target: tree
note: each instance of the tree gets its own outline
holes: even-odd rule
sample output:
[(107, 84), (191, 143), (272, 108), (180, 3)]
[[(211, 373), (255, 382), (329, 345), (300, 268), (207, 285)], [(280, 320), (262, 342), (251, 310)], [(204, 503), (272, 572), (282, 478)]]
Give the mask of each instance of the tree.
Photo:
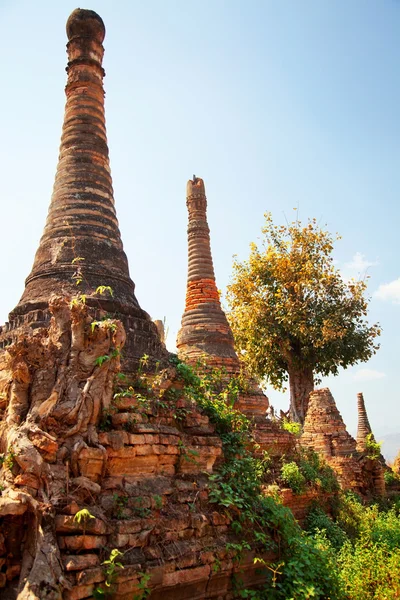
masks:
[(314, 218), (303, 226), (298, 220), (286, 226), (278, 226), (273, 223), (271, 214), (267, 212), (263, 234), (262, 249), (252, 242), (249, 260), (242, 262), (234, 261), (232, 282), (228, 287), (227, 298), (230, 309), (228, 316), (238, 348), (251, 374), (280, 390), (289, 378), (290, 396), (290, 412), (292, 419), (303, 423), (309, 396), (319, 375), (337, 374), (339, 367), (345, 368), (360, 361), (365, 362), (380, 348), (375, 339), (381, 334), (379, 324), (368, 326), (366, 320), (368, 301), (365, 296), (366, 280), (345, 282), (334, 265), (332, 254), (334, 239), (330, 233), (320, 228)]

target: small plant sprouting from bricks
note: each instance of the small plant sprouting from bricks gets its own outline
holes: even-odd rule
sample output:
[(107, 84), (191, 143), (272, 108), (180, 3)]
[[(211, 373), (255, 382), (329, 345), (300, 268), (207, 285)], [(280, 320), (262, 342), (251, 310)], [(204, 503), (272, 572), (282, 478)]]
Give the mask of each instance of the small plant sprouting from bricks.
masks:
[(130, 386), (126, 389), (122, 389), (119, 391), (115, 393), (113, 397), (115, 401), (117, 401), (123, 398), (132, 398), (135, 394), (134, 387)]
[(94, 515), (92, 515), (88, 509), (81, 509), (81, 510), (77, 512), (74, 516), (73, 521), (77, 522), (80, 526), (82, 523), (84, 528), (90, 519), (95, 519)]
[(129, 500), (128, 496), (118, 495), (120, 494), (114, 494), (113, 497), (113, 501), (112, 514), (113, 518), (118, 519), (124, 518), (123, 517), (124, 513), (124, 509), (126, 509), (128, 505)]
[(190, 448), (187, 448), (184, 443), (180, 438), (178, 441), (178, 448), (180, 451), (180, 456), (181, 454), (183, 460), (187, 462), (197, 464), (196, 457), (200, 456), (199, 455), (199, 452)]
[(94, 515), (92, 515), (88, 509), (81, 509), (81, 510), (77, 512), (74, 516), (73, 521), (77, 523), (79, 524), (77, 525), (82, 525), (83, 534), (83, 538), (85, 538), (86, 532), (87, 524), (91, 519), (95, 519)]
[(116, 331), (117, 327), (116, 323), (114, 322), (110, 319), (105, 319), (101, 321), (92, 321), (90, 325), (91, 331), (93, 334), (97, 327), (98, 327), (102, 326), (109, 330), (113, 333)]
[(11, 445), (13, 444), (9, 445), (7, 453), (3, 454), (0, 454), (0, 468), (3, 466), (10, 470), (12, 470), (15, 464), (16, 453), (15, 452), (13, 445)]
[(71, 300), (70, 305), (71, 308), (85, 305), (86, 303), (87, 295), (85, 294), (79, 294), (79, 295), (75, 297)]
[(113, 297), (113, 289), (109, 286), (101, 285), (97, 287), (95, 291), (95, 295), (107, 295), (107, 294)]
[(186, 407), (175, 407), (174, 410), (173, 417), (176, 421), (181, 422), (185, 421), (186, 417), (192, 412), (190, 408)]
[(136, 417), (130, 416), (128, 420), (123, 424), (123, 429), (128, 432), (132, 434), (135, 430), (135, 426), (137, 422), (137, 419), (134, 418)]
[(151, 510), (147, 507), (149, 506), (145, 506), (145, 501), (142, 497), (138, 497), (131, 500), (132, 509), (134, 513), (134, 515), (140, 518), (146, 518), (150, 516), (151, 514)]
[(98, 426), (98, 430), (101, 432), (106, 432), (111, 430), (112, 428), (112, 416), (115, 412), (115, 409), (111, 406), (108, 408), (103, 408)]
[(114, 586), (119, 569), (120, 570), (125, 568), (122, 563), (117, 560), (124, 555), (117, 549), (112, 549), (108, 559), (102, 562), (104, 573), (106, 578), (104, 583), (105, 587), (101, 587), (99, 586), (93, 590), (93, 597), (96, 599), (100, 599), (108, 597), (114, 594)]
[(153, 501), (154, 506), (156, 510), (161, 510), (163, 506), (163, 501), (162, 496), (158, 495), (154, 495), (152, 499)]
[(134, 595), (133, 600), (142, 600), (146, 598), (150, 595), (151, 591), (148, 585), (149, 579), (150, 581), (151, 575), (148, 573), (142, 572), (138, 572), (139, 582), (137, 587), (139, 592), (139, 593)]
[(71, 262), (72, 265), (76, 265), (76, 269), (72, 276), (72, 278), (76, 285), (78, 286), (82, 283), (83, 279), (83, 275), (82, 266), (80, 263), (84, 261), (86, 259), (83, 257), (76, 256)]
[(145, 354), (139, 359), (139, 361), (138, 374), (142, 374), (146, 366), (147, 367), (149, 363), (149, 355)]
[(120, 354), (120, 350), (116, 348), (109, 354), (100, 356), (95, 360), (95, 365), (100, 367), (106, 362), (114, 358), (116, 358), (121, 355)]

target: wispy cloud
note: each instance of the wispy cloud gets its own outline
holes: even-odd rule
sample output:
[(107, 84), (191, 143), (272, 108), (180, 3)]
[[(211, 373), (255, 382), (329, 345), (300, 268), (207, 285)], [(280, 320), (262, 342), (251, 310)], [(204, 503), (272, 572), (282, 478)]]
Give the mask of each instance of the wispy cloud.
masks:
[(353, 379), (354, 381), (361, 382), (366, 382), (381, 379), (387, 376), (386, 375), (386, 374), (377, 370), (364, 368), (359, 370), (354, 374)]
[(377, 261), (370, 261), (366, 259), (364, 255), (360, 252), (356, 252), (352, 258), (351, 262), (345, 264), (345, 268), (360, 273), (365, 271), (372, 266), (376, 266), (380, 263)]
[(373, 296), (380, 299), (385, 301), (389, 301), (395, 304), (400, 304), (400, 278), (386, 284), (381, 284), (378, 289), (374, 292)]

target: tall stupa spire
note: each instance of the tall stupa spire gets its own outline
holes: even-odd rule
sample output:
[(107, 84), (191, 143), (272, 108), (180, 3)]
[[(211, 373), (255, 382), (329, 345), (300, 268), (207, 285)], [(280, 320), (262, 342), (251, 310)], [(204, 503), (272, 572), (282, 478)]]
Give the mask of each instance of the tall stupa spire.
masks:
[[(194, 364), (200, 360), (213, 368), (224, 369), (228, 375), (238, 375), (241, 371), (241, 365), (235, 350), (233, 334), (220, 303), (219, 294), (216, 284), (210, 245), (210, 232), (207, 220), (207, 203), (204, 182), (201, 178), (194, 176), (187, 184), (188, 234), (188, 276), (185, 309), (182, 319), (182, 325), (177, 337), (177, 347), (179, 356), (188, 362)], [(269, 404), (268, 399), (254, 380), (248, 376), (248, 390), (240, 394), (235, 406), (250, 416), (259, 418), (262, 422)]]
[[(46, 224), (35, 258), (32, 270), (26, 281), (25, 290), (17, 307), (10, 313), (9, 322), (5, 329), (12, 330), (23, 325), (40, 326), (48, 322), (48, 299), (52, 294), (63, 295), (85, 294), (89, 305), (120, 316), (124, 323), (128, 336), (126, 354), (139, 358), (144, 352), (154, 356), (163, 351), (156, 328), (147, 314), (140, 307), (134, 293), (135, 286), (129, 275), (128, 262), (124, 252), (115, 209), (105, 122), (103, 80), (105, 73), (102, 64), (104, 49), (105, 26), (100, 16), (91, 10), (75, 9), (66, 24), (68, 57), (65, 113), (56, 176)], [(98, 286), (110, 286), (114, 295), (95, 295)]]
[(204, 183), (202, 179), (195, 176), (187, 184), (186, 202), (188, 211), (188, 274), (185, 311), (182, 318), (182, 325), (178, 334), (177, 343), (178, 353), (189, 362), (195, 362), (203, 357), (211, 365), (217, 367), (224, 367), (228, 373), (239, 372), (240, 368), (238, 358), (234, 348), (234, 341), (232, 332), (220, 303), (219, 294), (216, 284), (210, 245), (210, 232), (207, 220), (207, 202)]
[(366, 410), (364, 398), (362, 393), (358, 393), (357, 396), (358, 418), (357, 441), (357, 450), (362, 451), (366, 450), (366, 441), (368, 435), (372, 434), (372, 430), (371, 428)]

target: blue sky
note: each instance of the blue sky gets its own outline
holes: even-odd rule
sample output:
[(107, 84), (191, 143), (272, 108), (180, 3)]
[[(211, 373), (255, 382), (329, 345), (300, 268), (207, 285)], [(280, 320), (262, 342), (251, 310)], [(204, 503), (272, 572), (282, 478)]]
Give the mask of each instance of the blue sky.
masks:
[[(106, 116), (117, 213), (139, 303), (155, 318), (166, 318), (169, 329), (169, 345), (172, 349), (184, 306), (187, 267), (185, 185), (193, 173), (204, 178), (207, 190), (213, 255), (218, 287), (224, 290), (230, 278), (233, 253), (245, 259), (250, 242), (259, 237), (265, 211), (271, 211), (277, 223), (292, 219), (297, 206), (301, 220), (314, 216), (343, 237), (334, 250), (336, 261), (346, 277), (369, 274), (370, 320), (382, 324), (381, 351), (367, 364), (359, 365), (323, 382), (330, 387), (350, 432), (356, 429), (356, 393), (363, 390), (371, 422), (377, 436), (399, 431), (398, 355), (400, 302), (398, 169), (400, 156), (400, 43), (400, 2), (396, 0), (250, 0), (198, 0), (93, 1), (85, 7), (95, 9), (105, 21)], [(64, 107), (66, 20), (76, 4), (67, 0), (0, 0), (0, 64), (3, 88), (0, 97), (2, 190), (1, 195), (2, 241), (0, 323), (19, 300), (45, 221), (55, 173)], [(286, 408), (289, 398), (268, 390), (273, 405)]]

